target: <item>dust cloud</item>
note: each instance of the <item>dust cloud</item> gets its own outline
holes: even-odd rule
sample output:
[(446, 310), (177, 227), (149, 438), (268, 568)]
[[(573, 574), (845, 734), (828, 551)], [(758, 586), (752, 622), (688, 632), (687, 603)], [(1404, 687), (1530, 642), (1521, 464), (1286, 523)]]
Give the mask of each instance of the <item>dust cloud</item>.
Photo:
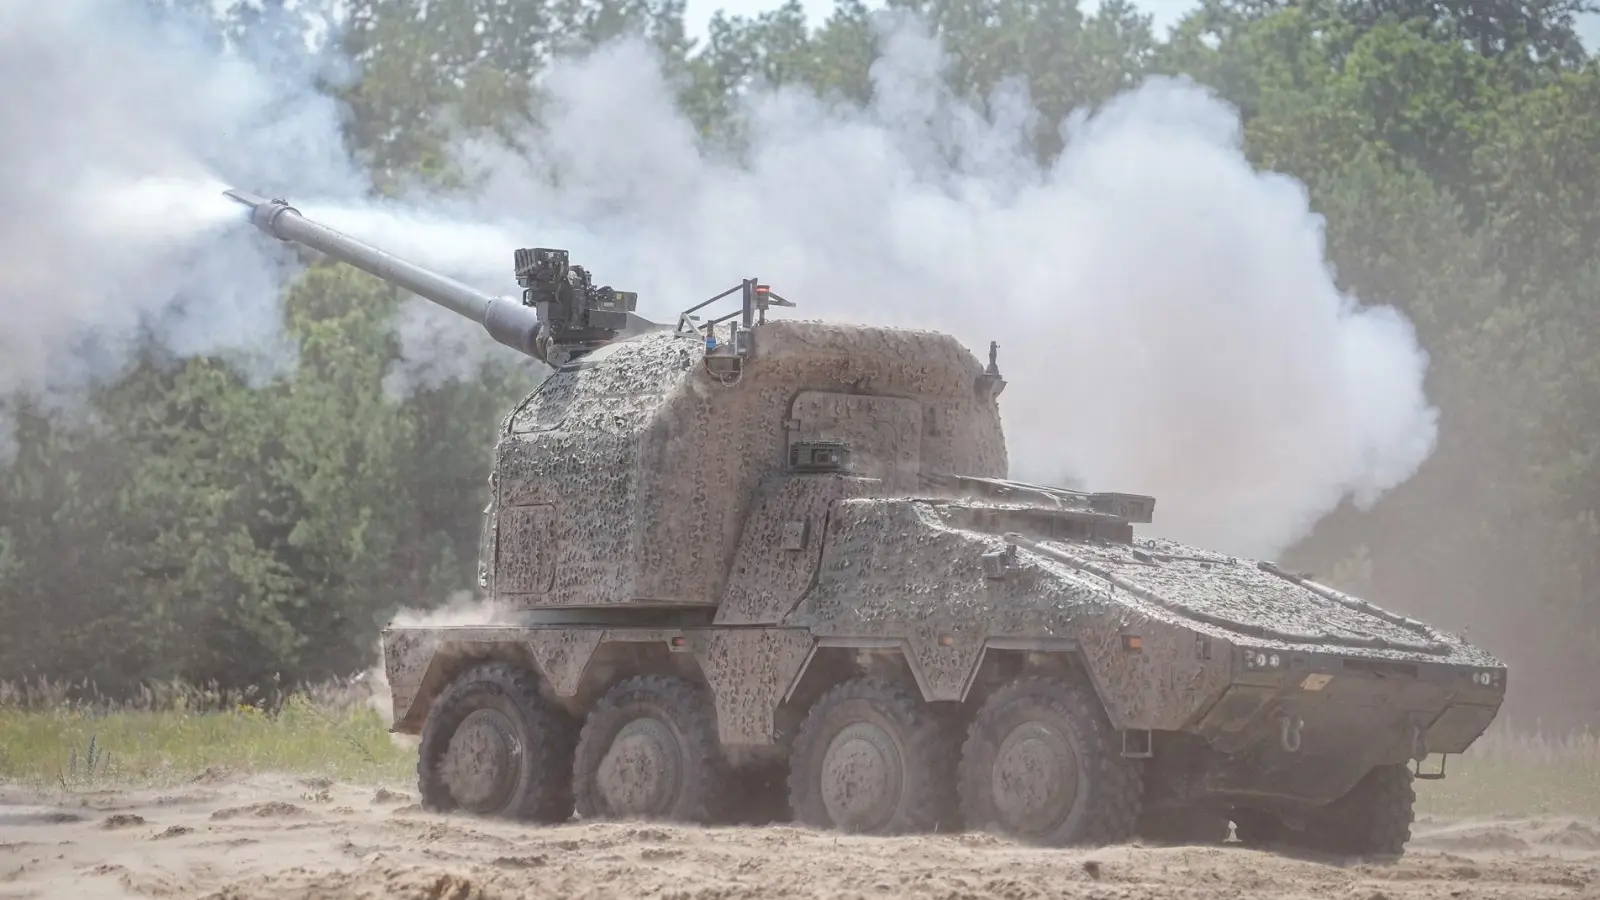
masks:
[[(981, 355), (998, 340), (1013, 477), (1157, 495), (1156, 533), (1247, 555), (1274, 556), (1348, 496), (1364, 505), (1408, 478), (1433, 450), (1437, 413), (1422, 390), (1427, 358), (1398, 312), (1341, 294), (1324, 261), (1322, 227), (1300, 183), (1250, 167), (1235, 110), (1183, 80), (1153, 79), (1063, 126), (1067, 149), (1043, 167), (1031, 155), (1028, 129), (1039, 120), (1022, 89), (1008, 85), (980, 112), (952, 95), (942, 83), (943, 51), (915, 18), (882, 15), (872, 103), (861, 109), (828, 102), (800, 88), (753, 89), (741, 99), (747, 143), (735, 148), (708, 145), (681, 110), (650, 46), (625, 39), (556, 66), (539, 80), (541, 123), (512, 139), (463, 134), (457, 149), (474, 187), (449, 196), (408, 195), (403, 204), (365, 201), (357, 169), (339, 144), (337, 106), (308, 87), (324, 56), (266, 74), (243, 48), (215, 47), (129, 9), (77, 1), (14, 5), (1, 14), (0, 71), (29, 88), (0, 98), (0, 126), (27, 137), (0, 150), (0, 404), (116, 376), (145, 337), (174, 354), (228, 351), (279, 360), (277, 294), (288, 275), (277, 243), (221, 215), (212, 194), (223, 184), (287, 197), (309, 216), (491, 291), (512, 291), (511, 251), (518, 246), (565, 246), (604, 283), (640, 292), (641, 313), (659, 321), (752, 275), (801, 305), (785, 314), (950, 330)], [(506, 353), (468, 323), (419, 301), (395, 324), (405, 358), (387, 383), (392, 393), (472, 375), (488, 353)]]
[[(401, 608), (388, 619), (389, 626), (404, 628), (428, 628), (487, 624), (495, 619), (496, 606), (492, 600), (468, 590), (458, 590), (450, 593), (443, 603), (433, 607)], [(381, 638), (373, 643), (373, 657), (376, 661), (362, 676), (368, 692), (367, 705), (377, 712), (387, 726), (392, 725), (394, 716), (391, 688), (387, 678)], [(404, 735), (392, 734), (391, 738), (398, 744), (407, 745), (414, 739)]]

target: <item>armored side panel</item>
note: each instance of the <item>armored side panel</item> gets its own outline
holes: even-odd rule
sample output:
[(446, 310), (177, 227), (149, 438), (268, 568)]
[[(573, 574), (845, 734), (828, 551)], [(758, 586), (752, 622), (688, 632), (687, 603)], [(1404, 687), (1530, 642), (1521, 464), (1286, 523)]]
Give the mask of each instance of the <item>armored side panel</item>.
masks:
[(811, 629), (820, 645), (899, 647), (927, 700), (964, 700), (985, 653), (995, 650), (1069, 651), (1081, 661), (1116, 728), (1140, 731), (1182, 731), (1202, 737), (1216, 754), (1196, 776), (1204, 793), (1262, 804), (1310, 805), (1335, 799), (1374, 766), (1464, 750), (1492, 722), (1504, 698), (1504, 667), (1492, 656), (1454, 636), (1266, 565), (1160, 540), (1119, 538), (1116, 519), (1090, 512), (976, 501), (863, 496), (836, 501), (830, 514), (815, 585), (784, 623)]
[(762, 481), (747, 519), (724, 597), (716, 615), (716, 623), (726, 625), (770, 624), (780, 622), (798, 604), (810, 588), (818, 568), (830, 513), (839, 501), (858, 496), (871, 496), (881, 492), (881, 480), (837, 474), (802, 475), (776, 474)]
[[(1044, 561), (1030, 564), (1010, 563), (999, 574), (985, 570), (984, 553), (1005, 553), (1004, 531), (1021, 530), (1048, 537), (1050, 530), (1115, 533), (1122, 526), (1110, 517), (1077, 511), (895, 498), (855, 498), (838, 503), (831, 515), (817, 583), (788, 621), (811, 628), (822, 643), (848, 644), (872, 640), (901, 644), (926, 697), (935, 700), (963, 700), (986, 647), (1076, 651), (1084, 656), (1117, 727), (1178, 729), (1226, 687), (1230, 671), (1226, 654), (1200, 655), (1192, 623), (1166, 609), (1128, 602), (1099, 579)], [(1124, 635), (1139, 635), (1144, 647), (1136, 655), (1122, 650)]]
[[(754, 351), (736, 377), (708, 371), (702, 339), (679, 333), (656, 333), (606, 346), (554, 372), (510, 417), (498, 446), (490, 562), (484, 580), (503, 608), (634, 606), (716, 606), (723, 597), (748, 515), (778, 488), (757, 489), (765, 479), (783, 477), (792, 441), (843, 440), (851, 445), (852, 470), (894, 491), (911, 490), (923, 468), (1001, 478), (1007, 469), (1004, 440), (994, 395), (977, 387), (984, 369), (956, 339), (937, 333), (808, 322), (772, 321), (753, 329)], [(772, 618), (745, 605), (741, 614), (748, 622)], [(803, 576), (790, 572), (772, 577), (792, 581)]]

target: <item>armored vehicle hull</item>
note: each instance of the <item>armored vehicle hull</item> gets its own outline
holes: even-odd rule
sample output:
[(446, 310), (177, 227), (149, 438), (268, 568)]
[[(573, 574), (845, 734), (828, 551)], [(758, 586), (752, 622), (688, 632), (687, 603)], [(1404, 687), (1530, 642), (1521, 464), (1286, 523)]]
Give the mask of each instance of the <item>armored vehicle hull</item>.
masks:
[[(1270, 565), (1132, 534), (1154, 512), (1152, 497), (1076, 492), (1006, 480), (996, 405), (999, 377), (944, 335), (788, 321), (756, 325), (736, 375), (716, 372), (702, 336), (663, 332), (635, 338), (558, 369), (507, 420), (498, 444), (480, 582), (499, 609), (497, 621), (478, 627), (389, 629), (384, 646), (397, 731), (422, 734), (421, 779), (445, 798), (451, 685), (481, 679), (486, 664), (517, 674), (547, 731), (503, 729), (511, 741), (539, 742), (551, 753), (548, 791), (569, 793), (579, 814), (725, 819), (747, 807), (788, 812), (804, 824), (876, 833), (975, 826), (1049, 844), (1145, 839), (1224, 840), (1233, 821), (1241, 839), (1361, 853), (1400, 853), (1409, 835), (1413, 763), (1466, 749), (1497, 715), (1506, 682), (1502, 664), (1464, 641)], [(815, 448), (836, 448), (835, 462), (795, 464)]]
[(491, 621), (467, 627), (389, 627), (382, 636), (396, 732), (420, 735), (418, 775), (425, 806), (548, 823), (571, 818), (646, 817), (705, 823), (776, 818), (870, 834), (981, 828), (1048, 845), (1145, 839), (1222, 842), (1285, 843), (1350, 854), (1400, 854), (1409, 838), (1416, 769), (1429, 755), (1462, 753), (1496, 717), (1507, 685), (1504, 665), (1465, 641), (1271, 565), (1133, 534), (1153, 518), (1155, 498), (1010, 482), (997, 398), (1004, 387), (992, 343), (987, 368), (951, 336), (925, 331), (765, 319), (770, 306), (793, 306), (751, 278), (717, 298), (740, 293), (738, 311), (699, 325), (688, 309), (672, 329), (637, 318), (631, 294), (598, 287), (559, 250), (517, 250), (523, 304), (486, 296), (301, 218), (288, 204), (234, 192), (257, 227), (358, 266), (482, 323), (490, 336), (554, 367), (505, 420), (495, 445), (477, 581), (496, 611)]
[[(441, 697), (497, 668), (520, 679), (532, 717), (506, 733), (549, 749), (549, 791), (606, 797), (606, 765), (645, 764), (649, 780), (701, 786), (699, 798), (657, 796), (615, 774), (617, 799), (577, 804), (583, 816), (660, 816), (715, 823), (766, 809), (813, 826), (882, 833), (969, 827), (1055, 844), (1144, 839), (1221, 842), (1233, 820), (1239, 840), (1353, 853), (1399, 854), (1410, 835), (1413, 762), (1466, 749), (1492, 721), (1504, 696), (1505, 670), (1498, 662), (1464, 643), (1269, 567), (1161, 541), (1097, 542), (1061, 538), (1008, 517), (1050, 522), (1049, 510), (956, 500), (851, 498), (832, 505), (812, 587), (772, 624), (730, 624), (665, 614), (646, 624), (524, 613), (484, 626), (388, 629), (383, 639), (397, 731), (424, 735), (419, 777), (438, 808), (451, 809), (446, 733), (459, 710)], [(579, 737), (618, 708), (610, 699), (642, 678), (678, 687), (629, 713), (659, 732), (631, 744), (610, 725), (610, 743), (579, 755)], [(696, 780), (686, 761), (697, 748), (715, 762)], [(574, 804), (564, 800), (546, 820), (564, 820)]]

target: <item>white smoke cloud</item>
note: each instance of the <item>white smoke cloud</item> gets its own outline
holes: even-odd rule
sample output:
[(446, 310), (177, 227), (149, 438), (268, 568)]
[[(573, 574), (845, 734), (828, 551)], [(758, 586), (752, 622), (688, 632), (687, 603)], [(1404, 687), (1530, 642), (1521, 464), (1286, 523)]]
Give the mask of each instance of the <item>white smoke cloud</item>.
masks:
[(1009, 387), (1002, 398), (1015, 477), (1157, 495), (1157, 521), (1150, 531), (1246, 555), (1275, 556), (1348, 495), (1363, 505), (1410, 476), (1434, 447), (1437, 414), (1422, 391), (1427, 361), (1407, 321), (1391, 308), (1363, 306), (1338, 291), (1324, 260), (1322, 226), (1299, 182), (1253, 169), (1243, 154), (1236, 110), (1187, 81), (1155, 78), (1065, 127), (1066, 150), (1046, 168), (1033, 161), (1024, 130), (1037, 120), (1022, 91), (1008, 85), (985, 118), (942, 87), (940, 48), (913, 23), (894, 19), (872, 73), (876, 98), (866, 110), (828, 105), (801, 89), (756, 93), (746, 101), (751, 140), (737, 163), (702, 146), (645, 43), (621, 42), (547, 72), (542, 123), (512, 146), (478, 141), (462, 149), (481, 185), (474, 204), (433, 207), (478, 225), (456, 229), (444, 220), (369, 222), (335, 216), (346, 228), (399, 244), (422, 259), (509, 283), (511, 248), (528, 244), (566, 246), (604, 282), (641, 292), (641, 313), (660, 320), (753, 274), (800, 304), (799, 315), (950, 330), (981, 355), (995, 339)]
[[(386, 201), (352, 203), (314, 199), (293, 204), (305, 216), (492, 295), (519, 294), (512, 273), (513, 252), (526, 225), (508, 217), (479, 218), (487, 213), (458, 197), (414, 196), (410, 204)], [(393, 324), (399, 357), (384, 376), (385, 395), (395, 400), (454, 381), (477, 378), (486, 362), (495, 360), (527, 369), (531, 378), (541, 378), (547, 367), (487, 338), (480, 324), (415, 297), (406, 303)]]
[[(22, 397), (56, 411), (68, 409), (84, 387), (122, 375), (144, 338), (176, 355), (235, 351), (260, 374), (285, 361), (287, 350), (278, 340), (279, 249), (237, 225), (240, 209), (219, 196), (230, 179), (270, 189), (291, 186), (349, 196), (362, 182), (342, 150), (338, 107), (311, 87), (320, 60), (299, 47), (228, 48), (206, 37), (206, 31), (148, 4), (92, 0), (0, 4), (0, 116), (0, 310), (0, 398), (10, 407)], [(7, 416), (0, 419), (0, 448), (6, 445)]]
[[(942, 88), (940, 48), (913, 21), (886, 17), (872, 103), (862, 110), (825, 102), (799, 88), (755, 92), (744, 99), (749, 143), (734, 157), (707, 147), (681, 112), (649, 46), (625, 40), (545, 73), (540, 123), (510, 146), (490, 137), (462, 141), (461, 157), (479, 181), (469, 196), (411, 198), (410, 208), (353, 203), (355, 176), (338, 147), (335, 109), (294, 75), (280, 78), (161, 33), (161, 41), (133, 14), (88, 16), (97, 3), (15, 4), (0, 15), (0, 72), (29, 87), (0, 99), (0, 128), (30, 137), (0, 151), (0, 396), (101, 373), (139, 329), (155, 329), (176, 352), (255, 345), (275, 328), (273, 241), (211, 215), (220, 180), (261, 192), (285, 191), (306, 214), (488, 290), (512, 291), (511, 252), (517, 246), (565, 246), (604, 283), (641, 292), (641, 312), (659, 321), (753, 274), (802, 305), (798, 315), (949, 330), (980, 354), (995, 339), (1009, 387), (1001, 399), (1016, 477), (1157, 495), (1157, 532), (1244, 554), (1273, 556), (1348, 495), (1365, 504), (1408, 477), (1433, 449), (1437, 416), (1421, 389), (1427, 362), (1407, 322), (1390, 308), (1362, 306), (1337, 290), (1324, 262), (1321, 225), (1297, 182), (1252, 170), (1242, 152), (1236, 111), (1184, 80), (1153, 79), (1067, 127), (1065, 152), (1044, 168), (1032, 159), (1026, 132), (1038, 119), (1022, 90), (1008, 85), (981, 115)], [(510, 353), (447, 313), (420, 303), (398, 324), (408, 363), (390, 377), (392, 390), (467, 376), (492, 353)], [(151, 232), (150, 203), (129, 200), (121, 217), (96, 188), (122, 196), (177, 179), (175, 226)]]

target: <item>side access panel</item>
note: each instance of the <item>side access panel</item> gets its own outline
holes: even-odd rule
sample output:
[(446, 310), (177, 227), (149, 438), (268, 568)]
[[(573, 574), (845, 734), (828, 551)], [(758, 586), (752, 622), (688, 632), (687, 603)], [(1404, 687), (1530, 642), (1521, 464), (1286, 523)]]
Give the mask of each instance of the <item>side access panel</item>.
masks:
[(783, 474), (762, 480), (745, 523), (725, 592), (714, 621), (720, 625), (777, 624), (800, 602), (814, 579), (820, 558), (829, 510), (838, 499), (877, 493), (878, 480), (832, 474)]
[(556, 539), (554, 506), (550, 503), (498, 508), (495, 532), (495, 582), (497, 591), (509, 594), (547, 594), (551, 589), (555, 573), (555, 553)]
[(1231, 678), (1230, 662), (1231, 644), (1195, 632), (1178, 624), (1126, 611), (1122, 616), (1082, 616), (1074, 628), (1087, 670), (1114, 726), (1123, 729), (1179, 730), (1187, 727), (1225, 691)]
[(702, 632), (692, 642), (703, 672), (715, 696), (720, 741), (726, 746), (765, 746), (776, 741), (775, 713), (792, 685), (797, 681), (815, 645), (812, 637), (802, 629), (733, 629)]

